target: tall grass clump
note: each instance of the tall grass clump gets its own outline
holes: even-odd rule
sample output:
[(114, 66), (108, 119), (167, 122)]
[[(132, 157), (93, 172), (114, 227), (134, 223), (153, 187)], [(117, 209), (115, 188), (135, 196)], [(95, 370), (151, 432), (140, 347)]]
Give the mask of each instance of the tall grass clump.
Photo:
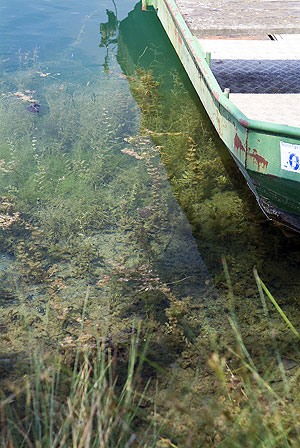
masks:
[[(145, 352), (138, 352), (138, 336), (133, 335), (126, 362), (122, 361), (122, 367), (118, 367), (117, 352), (100, 344), (92, 360), (90, 352), (77, 350), (73, 370), (67, 367), (59, 360), (49, 362), (41, 355), (35, 354), (32, 359), (32, 374), (25, 378), (24, 384), (2, 398), (0, 404), (1, 432), (1, 447), (18, 448), (22, 447), (77, 448), (98, 447), (108, 448), (150, 447), (154, 446), (157, 438), (154, 426), (148, 421), (142, 408), (151, 404), (146, 395), (149, 381), (142, 381), (141, 371)], [(143, 426), (143, 431), (137, 434), (137, 426)], [(121, 374), (125, 367), (126, 375)]]

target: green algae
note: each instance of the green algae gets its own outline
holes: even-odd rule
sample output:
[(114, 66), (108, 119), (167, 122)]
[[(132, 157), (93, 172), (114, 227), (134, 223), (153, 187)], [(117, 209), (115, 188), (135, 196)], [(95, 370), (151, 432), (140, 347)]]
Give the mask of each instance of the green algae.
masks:
[[(223, 441), (224, 446), (232, 446), (232, 440), (236, 437), (236, 447), (244, 440), (252, 440), (256, 428), (262, 440), (268, 440), (277, 446), (276, 438), (284, 437), (272, 429), (274, 420), (282, 420), (282, 427), (289, 425), (284, 413), (291, 415), (298, 412), (297, 405), (281, 412), (282, 403), (278, 397), (274, 401), (274, 391), (285, 397), (285, 385), (294, 390), (299, 372), (299, 342), (271, 308), (265, 318), (252, 270), (255, 265), (265, 280), (276, 294), (295, 327), (299, 328), (300, 316), (296, 303), (299, 296), (299, 283), (290, 281), (297, 278), (297, 256), (300, 239), (295, 235), (289, 239), (277, 228), (263, 217), (255, 201), (225, 148), (221, 145), (199, 106), (176, 76), (171, 90), (163, 89), (163, 73), (159, 78), (159, 87), (151, 71), (139, 69), (131, 71), (127, 74), (132, 92), (142, 110), (141, 131), (151, 136), (158, 148), (175, 196), (188, 217), (201, 254), (213, 277), (214, 293), (206, 300), (205, 295), (198, 295), (199, 306), (193, 310), (193, 303), (189, 303), (188, 310), (181, 313), (181, 307), (185, 311), (184, 300), (173, 315), (171, 306), (167, 312), (171, 316), (168, 326), (177, 315), (188, 321), (194, 335), (182, 345), (177, 342), (180, 355), (172, 372), (174, 383), (165, 382), (159, 402), (160, 417), (169, 421), (166, 433), (175, 444), (186, 446), (217, 446)], [(241, 339), (255, 361), (255, 373), (268, 381), (267, 393), (253, 383), (246, 398), (240, 385), (244, 380), (244, 361), (240, 355)], [(294, 369), (287, 374), (287, 383), (282, 378), (281, 359), (293, 361)], [(226, 390), (216, 387), (210, 368), (217, 374), (223, 369)], [(227, 258), (232, 287), (228, 297), (228, 286), (222, 264), (222, 257)], [(139, 100), (142, 91), (147, 92), (151, 87), (156, 97), (146, 104)], [(251, 399), (256, 400), (261, 394), (263, 403), (256, 415), (251, 410)], [(268, 423), (259, 431), (264, 412), (270, 412)], [(212, 351), (216, 351), (220, 358), (207, 364)], [(230, 426), (236, 417), (241, 419), (236, 426), (236, 435)], [(233, 312), (238, 331), (229, 324)], [(174, 330), (174, 341), (179, 341), (180, 337)], [(149, 113), (149, 104), (154, 106), (154, 114)], [(199, 418), (199, 409), (203, 410), (205, 401), (203, 418)], [(289, 443), (298, 438), (294, 432)]]
[[(231, 304), (221, 259), (226, 256), (233, 286), (234, 312), (243, 338), (258, 366), (258, 372), (268, 376), (271, 369), (278, 380), (278, 368), (274, 360), (273, 330), (282, 356), (299, 360), (298, 342), (271, 309), (268, 321), (264, 316), (252, 270), (255, 265), (296, 327), (300, 319), (298, 307), (298, 238), (288, 240), (262, 216), (237, 169), (215, 135), (202, 109), (177, 76), (164, 82), (163, 76), (142, 68), (141, 63), (121, 76), (113, 66), (108, 66), (109, 76), (96, 80), (86, 71), (86, 85), (50, 79), (32, 80), (39, 67), (18, 74), (18, 84), (10, 79), (2, 83), (1, 112), (1, 189), (1, 222), (0, 251), (6, 259), (1, 262), (1, 331), (3, 356), (11, 362), (10, 369), (0, 363), (3, 376), (16, 377), (27, 369), (28, 351), (37, 345), (49, 353), (59, 350), (64, 362), (72, 365), (77, 347), (94, 353), (101, 337), (108, 333), (107, 345), (128, 345), (128, 332), (136, 320), (143, 321), (143, 331), (153, 331), (148, 357), (165, 367), (175, 381), (170, 381), (168, 376), (160, 378), (157, 421), (163, 422), (164, 431), (160, 446), (171, 446), (171, 440), (180, 446), (218, 446), (221, 433), (229, 428), (235, 416), (249, 422), (249, 433), (263, 421), (252, 419), (241, 383), (249, 378), (243, 376), (243, 362), (227, 348), (239, 349), (235, 334), (229, 323)], [(20, 90), (37, 90), (43, 108), (39, 116), (27, 113), (25, 105), (12, 94)], [(207, 271), (201, 258), (196, 256), (192, 240), (181, 212), (166, 182), (167, 176), (171, 184), (173, 192), (189, 220), (201, 254), (212, 276)], [(128, 94), (127, 80), (142, 114)], [(290, 376), (295, 391), (298, 372)], [(267, 401), (262, 410), (269, 412), (273, 404)], [(215, 398), (222, 403), (216, 412)], [(276, 416), (267, 420), (272, 427)], [(199, 420), (199, 408), (205, 417)], [(212, 350), (220, 355), (211, 358)], [(120, 78), (125, 85), (120, 89)]]
[[(127, 340), (128, 331), (136, 320), (144, 320), (143, 331), (156, 328), (156, 351), (152, 350), (152, 356), (157, 359), (162, 350), (171, 350), (164, 362), (171, 362), (178, 350), (195, 337), (197, 325), (188, 322), (188, 303), (198, 309), (197, 300), (199, 292), (205, 293), (209, 275), (199, 255), (188, 224), (171, 192), (157, 148), (151, 140), (152, 134), (140, 134), (140, 112), (130, 94), (127, 82), (122, 82), (116, 66), (111, 65), (109, 75), (104, 73), (101, 77), (91, 77), (84, 87), (79, 83), (43, 76), (37, 81), (36, 74), (47, 73), (33, 62), (31, 67), (20, 70), (16, 78), (4, 77), (0, 96), (1, 144), (0, 253), (4, 256), (1, 266), (1, 318), (2, 350), (6, 357), (13, 359), (14, 368), (8, 376), (17, 378), (26, 367), (26, 360), (36, 345), (46, 352), (58, 351), (71, 363), (78, 345), (93, 348), (101, 334), (108, 333), (114, 342)], [(153, 82), (145, 94), (149, 117), (154, 108), (158, 108), (157, 95), (152, 92)], [(31, 114), (26, 109), (29, 102), (26, 96), (36, 99), (41, 106), (40, 114)], [(86, 314), (83, 323), (81, 317), (86, 298)], [(150, 72), (144, 81), (152, 83)], [(81, 328), (84, 323), (85, 335)]]

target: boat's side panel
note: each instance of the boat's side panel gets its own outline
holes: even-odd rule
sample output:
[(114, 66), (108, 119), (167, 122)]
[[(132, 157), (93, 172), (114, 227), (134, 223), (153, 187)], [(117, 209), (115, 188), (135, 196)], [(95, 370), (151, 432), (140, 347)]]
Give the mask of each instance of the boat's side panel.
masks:
[[(249, 133), (246, 151), (246, 160), (245, 167), (256, 190), (258, 195), (268, 199), (268, 201), (277, 207), (290, 213), (300, 214), (300, 140), (293, 138), (264, 133), (264, 132), (250, 132)], [(287, 156), (284, 154), (285, 147), (288, 147)]]

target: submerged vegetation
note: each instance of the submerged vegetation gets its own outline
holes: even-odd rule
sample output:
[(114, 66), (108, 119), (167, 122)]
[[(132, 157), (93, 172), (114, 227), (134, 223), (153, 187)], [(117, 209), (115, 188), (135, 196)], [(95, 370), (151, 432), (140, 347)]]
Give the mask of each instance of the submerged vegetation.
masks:
[[(100, 27), (102, 35), (100, 46), (106, 49), (104, 73), (95, 75), (73, 60), (68, 61), (70, 74), (63, 76), (58, 62), (41, 66), (35, 55), (16, 74), (4, 74), (0, 83), (0, 331), (1, 341), (0, 364), (0, 434), (2, 447), (142, 447), (146, 448), (251, 447), (295, 447), (299, 445), (299, 330), (298, 238), (287, 239), (262, 216), (233, 163), (216, 138), (195, 98), (186, 90), (177, 75), (167, 78), (169, 89), (164, 89), (164, 79), (138, 64), (123, 74), (110, 58), (110, 45), (117, 45), (119, 23), (113, 12), (108, 11), (108, 22)], [(264, 280), (253, 274), (254, 265)]]
[[(24, 80), (21, 86), (6, 85), (1, 100), (2, 143), (1, 150), (2, 168), (1, 187), (1, 250), (3, 266), (0, 271), (2, 279), (3, 331), (7, 332), (7, 351), (24, 352), (24, 331), (27, 324), (22, 317), (26, 309), (32, 333), (47, 345), (71, 345), (76, 334), (84, 297), (89, 296), (87, 313), (93, 327), (96, 323), (100, 331), (122, 332), (127, 330), (131, 319), (142, 318), (146, 315), (160, 320), (163, 328), (168, 319), (158, 304), (177, 302), (166, 282), (194, 274), (189, 266), (177, 264), (176, 254), (188, 254), (196, 249), (185, 219), (173, 198), (155, 147), (149, 138), (137, 135), (138, 113), (134, 101), (129, 102), (127, 91), (116, 91), (113, 77), (103, 77), (101, 88), (89, 86), (81, 93), (72, 86), (54, 82), (39, 92), (42, 111), (37, 115), (26, 112), (24, 105), (14, 94), (14, 90), (23, 91), (33, 90)], [(185, 232), (185, 248), (180, 238)], [(125, 114), (128, 121), (122, 121)]]
[[(231, 304), (230, 324), (236, 343), (228, 346), (218, 343), (214, 329), (209, 329), (211, 345), (215, 350), (208, 358), (206, 366), (199, 364), (196, 371), (190, 367), (181, 368), (183, 360), (172, 364), (172, 369), (163, 369), (147, 356), (153, 342), (150, 334), (142, 334), (140, 325), (132, 330), (128, 340), (118, 345), (105, 336), (99, 337), (95, 331), (95, 342), (93, 350), (86, 342), (85, 316), (87, 304), (86, 300), (83, 309), (80, 335), (76, 344), (75, 356), (71, 364), (58, 352), (49, 358), (35, 350), (31, 358), (30, 372), (10, 387), (0, 401), (1, 443), (2, 448), (27, 447), (94, 447), (195, 448), (200, 446), (217, 447), (298, 447), (300, 440), (299, 416), (300, 398), (298, 389), (299, 367), (296, 362), (281, 356), (276, 333), (269, 316), (270, 310), (263, 289), (284, 320), (289, 323), (285, 330), (294, 329), (291, 323), (255, 272), (255, 276), (264, 312), (264, 320), (269, 329), (274, 349), (274, 362), (263, 371), (257, 367), (242, 338), (235, 315), (233, 293), (229, 287), (229, 300)], [(27, 336), (33, 337), (30, 328)], [(298, 342), (300, 334), (296, 331)]]
[[(266, 305), (261, 303), (252, 269), (255, 265), (264, 277), (279, 294), (281, 304), (296, 324), (300, 321), (298, 302), (299, 283), (290, 283), (291, 276), (297, 279), (299, 238), (295, 235), (288, 239), (270, 223), (266, 222), (227, 152), (218, 143), (197, 106), (175, 76), (173, 89), (165, 98), (163, 89), (153, 78), (152, 71), (137, 70), (128, 74), (131, 90), (142, 110), (141, 131), (152, 138), (158, 147), (174, 193), (189, 219), (201, 253), (213, 277), (213, 283), (217, 289), (217, 295), (204, 302), (204, 308), (196, 318), (201, 323), (193, 343), (184, 349), (174, 375), (176, 379), (174, 397), (186, 392), (185, 406), (181, 407), (182, 403), (171, 412), (170, 422), (171, 428), (177, 425), (183, 437), (178, 439), (183, 446), (199, 446), (200, 441), (206, 446), (298, 446), (299, 403), (296, 390), (299, 372), (299, 347), (298, 332), (290, 323), (288, 319), (280, 320), (274, 307), (267, 311)], [(213, 386), (206, 362), (215, 371), (218, 381)], [(227, 264), (225, 272), (220, 260), (225, 254), (229, 265), (230, 282)], [(190, 307), (189, 321), (195, 319)], [(199, 417), (199, 407), (203, 411), (204, 419)], [(194, 377), (195, 370), (199, 369), (198, 376)], [(163, 396), (162, 401), (167, 400), (168, 394)], [(229, 300), (226, 295), (229, 288), (230, 293)], [(268, 317), (265, 321), (263, 309)], [(254, 405), (258, 401), (262, 406)]]
[[(29, 113), (14, 91), (32, 91), (37, 88), (24, 82), (20, 85), (4, 84), (1, 102), (1, 172), (1, 333), (2, 345), (0, 363), (2, 382), (1, 421), (3, 446), (121, 446), (152, 447), (245, 446), (289, 447), (298, 444), (298, 335), (289, 331), (287, 322), (261, 300), (253, 274), (246, 270), (255, 262), (239, 248), (245, 244), (244, 233), (253, 245), (258, 244), (260, 225), (246, 208), (256, 206), (239, 198), (224, 168), (224, 164), (208, 131), (199, 121), (197, 111), (176, 78), (169, 104), (162, 101), (160, 87), (151, 74), (140, 69), (130, 76), (130, 86), (141, 108), (141, 136), (137, 127), (138, 111), (134, 102), (129, 102), (125, 86), (115, 97), (109, 94), (118, 76), (103, 79), (106, 89), (90, 84), (82, 91), (56, 81), (43, 88), (38, 99), (42, 106), (39, 115)], [(188, 216), (212, 278), (199, 255), (185, 219), (172, 195), (159, 155), (163, 160), (175, 194)], [(227, 264), (221, 269), (221, 242), (223, 250), (228, 245), (229, 280)], [(139, 325), (137, 344), (134, 328)], [(123, 121), (124, 114), (132, 120)]]

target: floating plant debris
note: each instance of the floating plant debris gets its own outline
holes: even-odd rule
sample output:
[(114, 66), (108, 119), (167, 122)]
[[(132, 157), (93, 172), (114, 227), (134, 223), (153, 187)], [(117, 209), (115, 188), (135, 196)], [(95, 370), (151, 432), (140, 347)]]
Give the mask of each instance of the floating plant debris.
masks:
[(25, 92), (28, 94), (24, 94), (23, 92), (18, 91), (14, 93), (14, 95), (23, 101), (26, 102), (36, 103), (38, 101), (34, 99), (33, 100), (32, 93), (35, 93), (28, 90)]

